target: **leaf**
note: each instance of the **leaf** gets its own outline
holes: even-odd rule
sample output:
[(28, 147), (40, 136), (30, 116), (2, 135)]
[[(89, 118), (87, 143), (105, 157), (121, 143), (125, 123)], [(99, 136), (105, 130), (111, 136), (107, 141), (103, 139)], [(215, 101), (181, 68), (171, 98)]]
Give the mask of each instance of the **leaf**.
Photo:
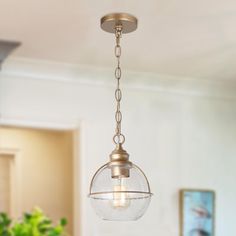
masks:
[(67, 220), (64, 218), (63, 217), (60, 221), (60, 225), (65, 226), (67, 225)]

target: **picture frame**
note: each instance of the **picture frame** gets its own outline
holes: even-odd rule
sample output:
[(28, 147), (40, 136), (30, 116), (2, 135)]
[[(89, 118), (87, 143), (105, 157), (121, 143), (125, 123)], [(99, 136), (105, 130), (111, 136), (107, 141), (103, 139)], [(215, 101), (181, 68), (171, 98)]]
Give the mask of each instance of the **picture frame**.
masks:
[(213, 190), (191, 189), (181, 189), (180, 192), (180, 199), (179, 197), (180, 202), (179, 207), (180, 205), (180, 236), (215, 236), (215, 193)]

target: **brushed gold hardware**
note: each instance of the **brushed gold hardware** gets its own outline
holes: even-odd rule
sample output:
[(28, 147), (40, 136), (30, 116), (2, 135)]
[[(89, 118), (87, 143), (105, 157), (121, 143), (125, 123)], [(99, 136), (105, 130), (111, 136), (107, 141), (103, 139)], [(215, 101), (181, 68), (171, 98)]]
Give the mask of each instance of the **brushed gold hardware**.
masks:
[(134, 31), (137, 29), (138, 21), (136, 17), (132, 15), (125, 13), (113, 13), (105, 15), (101, 19), (101, 28), (105, 31), (111, 33), (115, 33), (116, 31), (116, 27), (118, 26), (122, 26), (122, 33), (129, 33)]

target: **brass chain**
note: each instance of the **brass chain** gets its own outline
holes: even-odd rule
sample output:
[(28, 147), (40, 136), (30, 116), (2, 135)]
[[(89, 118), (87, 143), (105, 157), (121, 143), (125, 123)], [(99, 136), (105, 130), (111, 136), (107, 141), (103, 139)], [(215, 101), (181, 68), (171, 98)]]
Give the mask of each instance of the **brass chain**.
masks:
[(122, 97), (122, 93), (120, 87), (120, 81), (122, 73), (121, 72), (120, 62), (121, 52), (120, 39), (122, 35), (122, 27), (120, 26), (116, 26), (115, 31), (116, 42), (115, 49), (115, 55), (117, 59), (117, 66), (115, 70), (115, 77), (117, 81), (117, 86), (115, 92), (115, 97), (117, 105), (116, 108), (115, 116), (116, 124), (115, 135), (113, 136), (113, 140), (115, 144), (123, 144), (125, 141), (125, 137), (121, 132), (121, 128), (122, 114), (120, 110), (120, 104)]

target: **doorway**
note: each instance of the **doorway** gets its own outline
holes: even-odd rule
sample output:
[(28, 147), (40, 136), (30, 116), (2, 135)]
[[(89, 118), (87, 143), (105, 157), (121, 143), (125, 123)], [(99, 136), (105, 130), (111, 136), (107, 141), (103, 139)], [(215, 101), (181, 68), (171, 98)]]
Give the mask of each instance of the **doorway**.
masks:
[[(74, 205), (73, 192), (73, 179), (74, 175), (73, 166), (73, 131), (64, 131), (40, 129), (12, 127), (0, 127), (0, 190), (1, 194), (0, 201), (0, 211), (9, 213), (14, 212), (18, 214), (13, 217), (19, 217), (22, 213), (31, 211), (35, 207), (39, 207), (55, 222), (64, 217), (68, 220), (67, 231), (69, 235), (73, 235), (73, 209)], [(3, 150), (9, 150), (6, 152)]]

